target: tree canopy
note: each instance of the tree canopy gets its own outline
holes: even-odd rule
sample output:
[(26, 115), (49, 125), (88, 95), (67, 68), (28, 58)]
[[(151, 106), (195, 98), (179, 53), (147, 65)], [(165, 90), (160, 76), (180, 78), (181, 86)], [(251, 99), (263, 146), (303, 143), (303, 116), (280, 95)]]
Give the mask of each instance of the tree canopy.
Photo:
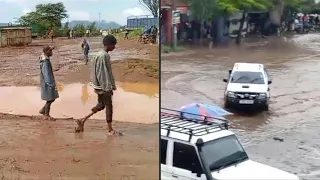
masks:
[(190, 5), (190, 9), (194, 17), (200, 20), (206, 21), (211, 19), (215, 16), (227, 16), (234, 13), (238, 12), (247, 11), (262, 10), (266, 10), (272, 6), (272, 3), (268, 0), (200, 0), (202, 1), (196, 0), (182, 0), (185, 2)]
[(159, 11), (159, 0), (139, 0), (140, 4), (141, 4), (147, 8), (152, 14), (154, 17), (158, 17)]
[(25, 14), (27, 15), (21, 16), (18, 20), (19, 24), (27, 25), (31, 26), (37, 24), (39, 28), (39, 31), (43, 31), (47, 30), (51, 28), (59, 28), (62, 26), (61, 21), (66, 18), (68, 17), (67, 11), (63, 3), (59, 2), (60, 3), (54, 3), (40, 4), (36, 5), (35, 11)]
[(272, 7), (272, 4), (270, 0), (219, 0), (217, 4), (220, 9), (224, 10), (229, 14), (236, 13), (234, 12), (249, 11), (253, 11), (266, 10), (271, 7)]

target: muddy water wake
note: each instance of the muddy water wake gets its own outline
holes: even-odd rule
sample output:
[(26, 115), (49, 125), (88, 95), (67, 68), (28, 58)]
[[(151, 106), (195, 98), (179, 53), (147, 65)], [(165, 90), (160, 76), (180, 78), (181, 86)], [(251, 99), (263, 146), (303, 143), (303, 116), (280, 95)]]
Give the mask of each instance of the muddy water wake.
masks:
[[(320, 40), (320, 34), (307, 34), (309, 35), (295, 36), (276, 48), (271, 48), (263, 47), (252, 50), (228, 51), (225, 54), (214, 51), (206, 50), (187, 57), (171, 57), (162, 58), (161, 107), (178, 108), (186, 103), (196, 102), (223, 105), (223, 93), (226, 85), (221, 80), (227, 76), (227, 71), (231, 68), (234, 62), (255, 62), (265, 64), (273, 81), (271, 85), (271, 104), (269, 112), (263, 112), (252, 114), (245, 114), (237, 112), (231, 118), (233, 127), (252, 159), (296, 174), (306, 179), (313, 179), (320, 178), (320, 145), (318, 142), (320, 123), (319, 125), (320, 115), (320, 78), (319, 74), (320, 64), (320, 57), (314, 50), (320, 50), (320, 44), (315, 42), (316, 38)], [(274, 141), (274, 137), (284, 138), (284, 142)], [(287, 49), (284, 44), (288, 44)]]

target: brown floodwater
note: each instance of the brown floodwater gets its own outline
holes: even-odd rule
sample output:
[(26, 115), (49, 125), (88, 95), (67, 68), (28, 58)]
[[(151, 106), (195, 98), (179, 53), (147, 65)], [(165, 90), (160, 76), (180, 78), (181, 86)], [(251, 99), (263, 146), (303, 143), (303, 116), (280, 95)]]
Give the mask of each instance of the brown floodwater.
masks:
[[(141, 123), (149, 124), (158, 123), (159, 115), (159, 100), (158, 96), (159, 86), (152, 84), (126, 83), (118, 83), (118, 89), (114, 93), (113, 99), (114, 113), (114, 117), (115, 121)], [(51, 112), (51, 116), (58, 118), (81, 118), (90, 113), (90, 109), (96, 105), (97, 101), (97, 97), (92, 88), (87, 84), (82, 84), (78, 83), (74, 84), (67, 84), (57, 83), (57, 88), (60, 96), (52, 105)], [(40, 98), (40, 88), (35, 86), (23, 87), (17, 87), (9, 86), (7, 87), (0, 87), (0, 97), (1, 101), (0, 106), (0, 112), (5, 113), (30, 116), (37, 115), (40, 108), (45, 104)], [(105, 119), (105, 112), (101, 111), (94, 115), (91, 119)]]
[[(231, 110), (235, 114), (230, 117), (233, 130), (237, 135), (252, 159), (296, 174), (304, 179), (320, 179), (320, 147), (319, 143), (320, 131), (320, 78), (319, 74), (320, 66), (320, 34), (306, 34), (275, 40), (266, 39), (263, 43), (249, 43), (240, 48), (194, 50), (186, 55), (182, 53), (172, 56), (168, 55), (162, 56), (161, 67), (161, 107), (172, 108), (176, 109), (185, 104), (198, 102), (223, 106), (223, 94), (226, 84), (221, 80), (227, 77), (228, 71), (235, 62), (253, 62), (265, 64), (273, 81), (270, 87), (271, 91), (271, 104), (269, 112), (243, 113)], [(273, 137), (282, 138), (283, 142), (274, 140)]]

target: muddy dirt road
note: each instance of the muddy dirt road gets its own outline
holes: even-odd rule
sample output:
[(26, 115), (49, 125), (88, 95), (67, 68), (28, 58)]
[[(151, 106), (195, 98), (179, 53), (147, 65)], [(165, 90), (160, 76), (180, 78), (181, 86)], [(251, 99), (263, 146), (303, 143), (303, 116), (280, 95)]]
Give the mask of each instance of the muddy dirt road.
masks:
[(129, 180), (140, 179), (158, 179), (159, 175), (158, 154), (158, 132), (158, 126), (124, 123), (116, 123), (116, 127), (121, 129), (125, 132), (125, 136), (121, 137), (107, 137), (105, 130), (105, 122), (97, 119), (87, 124), (86, 131), (82, 134), (74, 134), (74, 122), (66, 120), (58, 120), (55, 122), (42, 121), (35, 118), (30, 121), (30, 118), (5, 115), (0, 115), (1, 128), (0, 147), (0, 178), (12, 180), (32, 179), (36, 180), (49, 179), (95, 179), (99, 180), (114, 179), (125, 179)]
[[(268, 43), (260, 46), (261, 43), (249, 44), (240, 49), (226, 50), (201, 50), (169, 55), (163, 55), (161, 63), (161, 107), (178, 108), (185, 104), (193, 102), (199, 102), (223, 106), (223, 93), (226, 84), (221, 80), (227, 76), (228, 69), (232, 68), (233, 62), (251, 62), (264, 63), (267, 67), (273, 81), (271, 85), (271, 107), (269, 112), (264, 112), (253, 114), (241, 114), (236, 112), (231, 118), (233, 127), (252, 159), (291, 172), (296, 173), (301, 177), (308, 179), (315, 179), (320, 178), (320, 148), (318, 139), (320, 135), (319, 131), (320, 111), (320, 83), (319, 85), (320, 78), (319, 74), (320, 64), (319, 46), (320, 38), (320, 34), (307, 34), (309, 35), (295, 36), (291, 39), (279, 40), (272, 40)], [(274, 141), (274, 137), (284, 138), (284, 142)]]
[[(128, 180), (132, 179), (155, 180), (159, 178), (158, 127), (159, 86), (158, 81), (158, 47), (154, 45), (142, 45), (135, 42), (119, 40), (116, 50), (111, 53), (113, 69), (118, 89), (113, 95), (115, 128), (123, 132), (125, 136), (119, 137), (106, 136), (105, 112), (101, 111), (86, 122), (84, 133), (74, 134), (75, 122), (71, 118), (80, 118), (85, 116), (96, 103), (96, 95), (88, 84), (90, 75), (90, 66), (84, 65), (80, 47), (81, 39), (74, 40), (56, 39), (53, 43), (43, 40), (35, 41), (31, 46), (20, 48), (0, 48), (0, 120), (1, 124), (0, 151), (0, 178), (13, 180), (28, 179), (119, 179)], [(56, 122), (46, 121), (37, 114), (44, 102), (40, 100), (40, 93), (38, 85), (39, 79), (39, 69), (38, 58), (41, 53), (42, 45), (53, 45), (57, 47), (52, 58), (60, 97), (52, 105), (52, 116), (59, 118)], [(91, 58), (101, 48), (101, 38), (89, 38), (88, 40), (91, 45)]]
[[(38, 60), (44, 45), (51, 45), (56, 47), (52, 59), (53, 67), (57, 82), (65, 83), (88, 82), (90, 75), (90, 66), (84, 65), (81, 47), (82, 39), (78, 39), (55, 39), (53, 43), (48, 40), (34, 40), (30, 46), (24, 47), (1, 48), (0, 51), (0, 86), (9, 86), (13, 85), (17, 86), (36, 85), (39, 83), (39, 64)], [(146, 45), (133, 41), (126, 41), (118, 38), (117, 48), (110, 53), (113, 64), (114, 74), (117, 81), (128, 82), (158, 83), (159, 75), (159, 67), (158, 56), (159, 49), (157, 45)], [(88, 41), (91, 47), (89, 58), (91, 58), (102, 48), (102, 38), (87, 38)]]

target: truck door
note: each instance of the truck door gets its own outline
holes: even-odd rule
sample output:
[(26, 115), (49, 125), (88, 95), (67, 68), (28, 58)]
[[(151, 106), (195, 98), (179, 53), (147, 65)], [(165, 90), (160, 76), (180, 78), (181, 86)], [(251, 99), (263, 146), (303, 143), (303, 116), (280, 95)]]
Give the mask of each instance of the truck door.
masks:
[(196, 173), (192, 173), (193, 166), (201, 166), (195, 147), (191, 145), (178, 142), (174, 142), (173, 147), (173, 163), (172, 161), (173, 171), (172, 180), (204, 180), (206, 179), (204, 173), (200, 174), (199, 177)]

